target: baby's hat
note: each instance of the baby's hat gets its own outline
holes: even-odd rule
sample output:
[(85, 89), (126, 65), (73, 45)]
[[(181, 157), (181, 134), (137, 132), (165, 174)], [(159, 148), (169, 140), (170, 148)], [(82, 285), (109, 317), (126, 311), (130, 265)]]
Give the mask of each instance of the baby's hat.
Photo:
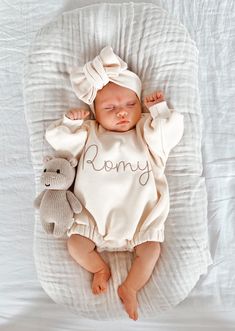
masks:
[(112, 46), (107, 46), (102, 49), (99, 55), (95, 57), (92, 61), (87, 62), (83, 67), (77, 67), (72, 69), (70, 74), (70, 78), (73, 89), (78, 98), (89, 105), (93, 111), (93, 103), (96, 96), (98, 90), (101, 90), (104, 86), (110, 82), (112, 82), (123, 87), (129, 88), (135, 92), (140, 100), (141, 94), (141, 80), (136, 74), (131, 71), (127, 69), (127, 64), (118, 56), (113, 52)]

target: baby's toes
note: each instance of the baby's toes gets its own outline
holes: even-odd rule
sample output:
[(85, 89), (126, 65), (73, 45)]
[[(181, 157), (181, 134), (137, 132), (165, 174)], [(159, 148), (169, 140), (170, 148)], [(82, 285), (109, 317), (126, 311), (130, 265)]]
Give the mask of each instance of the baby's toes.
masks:
[(93, 294), (98, 295), (100, 292), (99, 284), (93, 280), (92, 286), (92, 290)]
[(126, 307), (125, 307), (128, 314), (131, 319), (136, 320), (138, 319), (137, 306), (134, 304), (133, 303), (130, 307), (130, 305), (126, 305)]
[(96, 295), (98, 294), (97, 289), (97, 287), (93, 285), (92, 286), (92, 293)]
[(103, 292), (104, 292), (105, 289), (103, 288), (105, 287), (99, 284), (94, 284), (92, 287), (93, 294), (97, 295)]
[(134, 320), (136, 321), (138, 319), (138, 315), (137, 312), (133, 311), (134, 312), (129, 313), (129, 317)]
[(107, 288), (107, 284), (108, 280), (110, 277), (110, 273), (108, 270), (107, 272), (101, 273), (98, 272), (94, 274), (93, 279), (92, 286), (92, 290), (94, 294), (99, 294), (105, 292)]
[(105, 292), (107, 288), (107, 283), (103, 283), (105, 284), (101, 284), (100, 287), (101, 292)]
[(138, 319), (138, 315), (137, 311), (135, 311), (134, 310), (133, 315), (132, 319), (134, 320), (137, 320)]
[(99, 284), (98, 289), (97, 290), (98, 294), (102, 293), (106, 291), (106, 286), (103, 284)]

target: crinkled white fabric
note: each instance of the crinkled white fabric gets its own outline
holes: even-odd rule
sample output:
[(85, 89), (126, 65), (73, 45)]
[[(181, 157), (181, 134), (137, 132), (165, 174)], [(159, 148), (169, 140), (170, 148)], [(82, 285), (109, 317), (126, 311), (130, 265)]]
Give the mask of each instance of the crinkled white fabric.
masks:
[[(148, 284), (140, 291), (138, 299), (140, 304), (139, 312), (141, 317), (155, 317), (158, 312), (171, 308), (186, 298), (202, 274), (207, 273), (207, 266), (211, 262), (208, 248), (207, 233), (207, 198), (204, 179), (202, 175), (201, 144), (201, 115), (198, 88), (198, 52), (186, 29), (161, 8), (148, 4), (100, 4), (68, 12), (39, 31), (31, 47), (25, 74), (25, 104), (31, 138), (32, 158), (35, 170), (37, 189), (40, 190), (39, 177), (42, 167), (42, 158), (50, 149), (44, 139), (45, 128), (54, 120), (60, 118), (67, 109), (81, 104), (76, 97), (71, 87), (68, 71), (73, 65), (80, 65), (94, 57), (105, 45), (110, 44), (123, 60), (127, 62), (130, 69), (136, 72), (143, 81), (143, 96), (157, 89), (164, 89), (168, 103), (184, 115), (185, 132), (180, 144), (172, 151), (168, 160), (166, 171), (169, 185), (171, 207), (165, 230), (165, 241), (162, 246), (162, 255)], [(105, 260), (110, 264), (112, 271), (112, 279), (109, 284), (107, 294), (94, 297), (90, 289), (91, 275), (72, 260), (67, 252), (65, 239), (55, 240), (44, 234), (37, 216), (35, 232), (35, 259), (39, 278), (44, 289), (56, 302), (64, 304), (86, 318), (105, 319), (115, 319), (124, 317), (123, 307), (117, 295), (117, 287), (126, 276), (133, 258), (132, 253), (101, 253)]]

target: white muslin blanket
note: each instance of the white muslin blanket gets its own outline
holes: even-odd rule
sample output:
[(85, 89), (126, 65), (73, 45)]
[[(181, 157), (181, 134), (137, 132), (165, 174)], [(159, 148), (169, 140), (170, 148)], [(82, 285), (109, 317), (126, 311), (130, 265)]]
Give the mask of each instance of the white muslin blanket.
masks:
[[(111, 45), (116, 52), (141, 79), (143, 86), (143, 96), (158, 89), (163, 90), (170, 107), (184, 114), (184, 135), (180, 142), (171, 152), (167, 161), (166, 172), (170, 194), (170, 212), (165, 225), (165, 238), (160, 259), (149, 281), (138, 295), (140, 318), (156, 317), (158, 312), (166, 310), (176, 305), (187, 297), (201, 275), (207, 272), (207, 268), (211, 261), (208, 248), (207, 227), (207, 198), (204, 179), (202, 175), (201, 144), (201, 116), (198, 86), (198, 51), (185, 28), (161, 8), (150, 4), (127, 4), (102, 4), (89, 6), (66, 13), (40, 30), (31, 46), (25, 68), (24, 87), (25, 109), (31, 140), (31, 149), (37, 187), (37, 191), (42, 191), (38, 181), (42, 168), (42, 157), (51, 150), (44, 138), (45, 130), (51, 122), (62, 117), (67, 109), (81, 105), (72, 88), (69, 75), (71, 68), (82, 65), (96, 56), (104, 46)], [(64, 304), (81, 316), (100, 320), (125, 318), (126, 314), (117, 293), (117, 287), (125, 279), (134, 256), (129, 252), (101, 252), (102, 256), (110, 265), (112, 274), (107, 293), (95, 297), (90, 290), (92, 275), (73, 261), (66, 248), (66, 238), (54, 239), (44, 233), (36, 213), (35, 234), (35, 260), (39, 279), (44, 289), (55, 302)]]

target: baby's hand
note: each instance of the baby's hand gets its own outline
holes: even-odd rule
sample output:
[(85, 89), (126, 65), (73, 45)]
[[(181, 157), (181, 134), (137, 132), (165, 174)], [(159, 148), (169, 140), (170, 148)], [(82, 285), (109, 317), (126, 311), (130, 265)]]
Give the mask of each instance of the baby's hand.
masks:
[(81, 108), (79, 109), (72, 109), (68, 111), (68, 112), (64, 115), (68, 118), (72, 120), (76, 120), (80, 119), (83, 120), (88, 117), (90, 113), (87, 109)]
[(144, 105), (148, 108), (149, 108), (154, 105), (163, 101), (165, 101), (165, 97), (163, 92), (161, 91), (157, 91), (149, 95), (144, 98)]

